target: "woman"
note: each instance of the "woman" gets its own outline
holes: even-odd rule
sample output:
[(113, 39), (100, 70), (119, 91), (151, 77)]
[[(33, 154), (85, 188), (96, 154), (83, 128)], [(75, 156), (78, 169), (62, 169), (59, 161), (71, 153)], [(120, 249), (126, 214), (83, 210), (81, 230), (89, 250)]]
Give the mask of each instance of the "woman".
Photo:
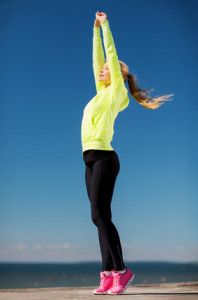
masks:
[[(118, 113), (124, 110), (129, 104), (128, 91), (124, 83), (128, 80), (129, 90), (136, 101), (145, 107), (151, 109), (155, 109), (165, 102), (172, 95), (163, 96), (156, 98), (152, 98), (148, 97), (148, 91), (138, 88), (135, 76), (129, 73), (128, 66), (118, 58), (113, 38), (111, 33), (107, 16), (104, 12), (97, 12), (93, 30), (93, 68), (96, 87), (96, 94), (89, 102), (84, 109), (81, 127), (82, 153), (85, 164), (85, 176), (86, 186), (91, 208), (91, 217), (98, 230), (98, 235), (102, 260), (102, 269), (100, 273), (100, 286), (92, 292), (95, 294), (122, 294), (135, 276), (134, 272), (127, 267), (123, 261), (122, 248), (118, 232), (112, 221), (111, 208), (111, 202), (115, 183), (120, 167), (119, 159), (117, 154), (110, 144), (112, 140), (114, 132), (114, 123)], [(106, 61), (105, 61), (100, 32), (100, 25), (102, 29), (106, 56)]]

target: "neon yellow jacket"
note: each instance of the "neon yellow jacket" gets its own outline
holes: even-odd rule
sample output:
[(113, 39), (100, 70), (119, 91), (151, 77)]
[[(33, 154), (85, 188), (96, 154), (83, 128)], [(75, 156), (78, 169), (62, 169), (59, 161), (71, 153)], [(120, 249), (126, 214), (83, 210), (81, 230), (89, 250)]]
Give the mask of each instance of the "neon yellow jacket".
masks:
[(100, 27), (93, 26), (93, 66), (94, 76), (97, 94), (88, 102), (83, 111), (83, 116), (81, 126), (81, 132), (82, 152), (83, 152), (89, 149), (108, 150), (113, 150), (111, 143), (114, 132), (114, 123), (118, 113), (124, 110), (129, 104), (128, 91), (125, 85), (121, 70), (112, 34), (111, 33), (108, 20), (107, 19), (101, 23), (103, 38), (107, 61), (109, 67), (111, 79), (111, 84), (107, 86), (101, 81), (98, 80), (99, 73), (105, 63), (104, 53), (100, 33)]

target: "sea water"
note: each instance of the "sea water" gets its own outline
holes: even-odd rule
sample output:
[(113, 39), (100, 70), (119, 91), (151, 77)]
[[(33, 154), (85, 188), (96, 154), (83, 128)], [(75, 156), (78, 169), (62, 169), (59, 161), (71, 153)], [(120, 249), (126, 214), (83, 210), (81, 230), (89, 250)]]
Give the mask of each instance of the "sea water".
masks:
[[(8, 289), (9, 288), (28, 288), (51, 287), (97, 286), (99, 283), (99, 273), (101, 270), (101, 264), (97, 262), (84, 262), (82, 263), (0, 263), (0, 288)], [(126, 266), (132, 269), (136, 275), (133, 284), (143, 284), (164, 283), (179, 282), (198, 281), (198, 263), (183, 263), (161, 262), (127, 262)]]

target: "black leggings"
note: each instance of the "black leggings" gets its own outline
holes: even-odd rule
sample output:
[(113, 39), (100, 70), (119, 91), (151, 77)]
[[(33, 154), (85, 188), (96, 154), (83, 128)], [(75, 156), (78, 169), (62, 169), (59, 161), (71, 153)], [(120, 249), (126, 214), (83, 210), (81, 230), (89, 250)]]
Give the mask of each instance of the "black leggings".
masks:
[(86, 162), (85, 177), (87, 191), (91, 206), (91, 216), (93, 223), (97, 226), (98, 230), (98, 234), (102, 259), (102, 271), (109, 271), (113, 269), (116, 270), (122, 270), (126, 268), (126, 267), (123, 261), (122, 249), (118, 232), (115, 226), (112, 222), (111, 207), (111, 202), (116, 178), (119, 172), (120, 166), (119, 159), (117, 153), (114, 151), (112, 155), (106, 157), (95, 161)]

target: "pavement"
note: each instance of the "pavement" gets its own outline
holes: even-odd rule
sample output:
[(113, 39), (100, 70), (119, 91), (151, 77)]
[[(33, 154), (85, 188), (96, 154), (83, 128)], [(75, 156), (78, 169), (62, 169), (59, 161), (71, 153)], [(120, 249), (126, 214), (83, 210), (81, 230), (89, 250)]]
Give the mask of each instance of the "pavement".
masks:
[(72, 299), (97, 300), (97, 299), (108, 300), (112, 297), (116, 297), (115, 300), (182, 300), (198, 300), (198, 281), (193, 282), (166, 283), (156, 284), (130, 284), (129, 286), (122, 295), (94, 295), (93, 291), (97, 286), (87, 287), (71, 287), (49, 288), (44, 288), (10, 289), (0, 289), (0, 300), (68, 300)]

